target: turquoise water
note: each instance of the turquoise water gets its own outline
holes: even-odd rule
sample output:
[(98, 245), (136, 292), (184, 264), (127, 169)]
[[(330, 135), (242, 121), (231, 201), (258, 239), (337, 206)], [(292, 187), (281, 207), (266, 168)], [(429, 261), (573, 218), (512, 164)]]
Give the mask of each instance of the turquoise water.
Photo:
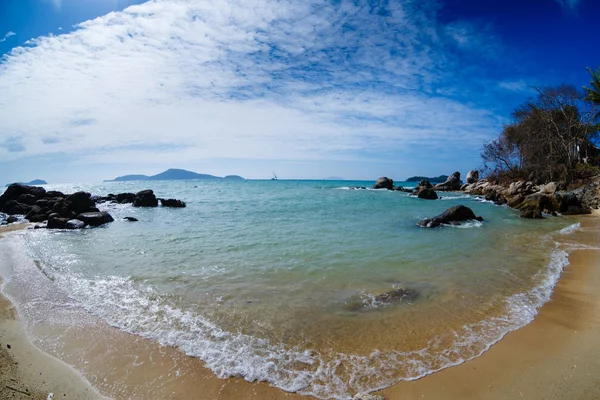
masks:
[[(430, 201), (410, 197), (405, 193), (380, 190), (350, 190), (354, 186), (370, 186), (374, 182), (325, 181), (165, 181), (46, 186), (66, 192), (85, 190), (97, 195), (153, 189), (158, 197), (174, 197), (186, 201), (187, 209), (134, 208), (129, 205), (103, 205), (116, 221), (102, 228), (66, 232), (32, 230), (23, 235), (28, 252), (55, 286), (91, 313), (125, 331), (177, 348), (201, 360), (220, 377), (241, 376), (248, 380), (263, 380), (284, 390), (326, 398), (351, 398), (355, 393), (375, 390), (405, 379), (413, 379), (479, 355), (508, 332), (531, 322), (539, 306), (547, 300), (567, 257), (555, 247), (556, 236), (573, 221), (560, 217), (540, 221), (522, 220), (511, 210), (459, 193), (442, 193), (442, 200)], [(426, 229), (415, 226), (419, 219), (436, 215), (456, 204), (465, 204), (485, 219), (459, 227)], [(398, 288), (412, 288), (420, 293), (414, 301), (384, 304), (375, 300), (376, 295)], [(121, 220), (127, 215), (140, 219), (135, 223)]]

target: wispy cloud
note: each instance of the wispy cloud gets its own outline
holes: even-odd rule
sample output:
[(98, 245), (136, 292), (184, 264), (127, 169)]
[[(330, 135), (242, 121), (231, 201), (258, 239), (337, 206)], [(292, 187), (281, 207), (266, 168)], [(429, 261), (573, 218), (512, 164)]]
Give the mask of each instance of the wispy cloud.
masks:
[[(473, 101), (478, 73), (469, 68), (467, 80), (465, 60), (477, 59), (482, 65), (495, 52), (501, 51), (491, 31), (466, 21), (447, 25), (437, 20), (437, 4), (413, 0), (386, 2), (377, 5), (363, 0), (334, 2), (278, 0), (154, 0), (83, 23), (70, 34), (37, 38), (28, 47), (15, 49), (0, 62), (0, 140), (22, 136), (19, 153), (0, 146), (0, 158), (28, 157), (63, 152), (75, 153), (89, 162), (147, 162), (157, 157), (166, 162), (216, 158), (309, 160), (314, 159), (354, 159), (370, 154), (408, 154), (416, 149), (457, 148), (476, 152), (484, 138), (494, 134), (500, 123), (497, 117)], [(156, 144), (155, 150), (142, 144)]]
[(554, 0), (557, 2), (563, 7), (563, 9), (567, 10), (571, 12), (576, 12), (581, 2), (581, 0)]
[(62, 8), (63, 0), (44, 0), (42, 1), (48, 2), (52, 4), (56, 10), (61, 10)]
[(16, 33), (11, 31), (8, 31), (0, 41), (0, 42), (4, 42), (9, 38), (16, 35)]

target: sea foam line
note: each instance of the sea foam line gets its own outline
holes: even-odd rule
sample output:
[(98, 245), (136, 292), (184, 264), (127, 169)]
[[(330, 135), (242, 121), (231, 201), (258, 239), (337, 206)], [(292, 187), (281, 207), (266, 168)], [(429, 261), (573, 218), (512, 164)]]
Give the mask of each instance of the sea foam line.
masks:
[[(392, 385), (402, 380), (414, 380), (480, 356), (509, 332), (521, 328), (533, 320), (539, 308), (548, 300), (564, 266), (568, 263), (567, 253), (555, 247), (546, 271), (538, 274), (539, 284), (529, 291), (511, 296), (505, 300), (506, 314), (463, 327), (452, 334), (454, 341), (452, 348), (446, 348), (442, 337), (433, 338), (425, 348), (408, 352), (397, 350), (384, 353), (376, 350), (367, 356), (338, 353), (323, 354), (306, 349), (293, 348), (271, 343), (267, 340), (238, 333), (226, 332), (206, 318), (194, 312), (173, 307), (168, 301), (150, 287), (142, 287), (128, 278), (112, 276), (87, 279), (79, 275), (55, 269), (55, 283), (88, 311), (112, 325), (130, 333), (153, 340), (163, 345), (178, 347), (187, 354), (199, 358), (220, 378), (239, 376), (249, 381), (265, 381), (283, 390), (317, 397), (323, 399), (350, 399), (354, 393), (375, 391)], [(402, 375), (396, 374), (401, 369)]]

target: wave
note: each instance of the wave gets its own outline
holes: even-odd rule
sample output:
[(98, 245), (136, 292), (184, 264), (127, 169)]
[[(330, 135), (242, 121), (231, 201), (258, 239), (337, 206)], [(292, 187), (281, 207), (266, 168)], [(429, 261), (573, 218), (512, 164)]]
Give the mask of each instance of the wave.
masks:
[(564, 228), (559, 231), (559, 234), (569, 234), (577, 230), (581, 227), (581, 224), (578, 222)]
[[(394, 350), (386, 352), (374, 351), (367, 356), (332, 352), (320, 352), (309, 349), (292, 348), (250, 335), (225, 331), (208, 319), (195, 312), (178, 308), (170, 300), (150, 287), (134, 282), (131, 278), (114, 276), (87, 278), (67, 270), (46, 265), (42, 269), (52, 269), (55, 284), (92, 314), (99, 317), (111, 325), (129, 333), (150, 339), (166, 346), (177, 347), (188, 355), (201, 359), (219, 378), (242, 377), (248, 381), (264, 381), (285, 391), (314, 396), (323, 399), (351, 399), (354, 394), (375, 391), (392, 385), (402, 380), (413, 380), (480, 356), (509, 332), (521, 328), (533, 320), (539, 307), (549, 300), (552, 291), (564, 267), (568, 262), (567, 254), (555, 245), (547, 269), (534, 277), (538, 283), (533, 289), (507, 298), (504, 302), (505, 313), (462, 328), (443, 337), (435, 337), (423, 348), (413, 351)], [(450, 339), (453, 346), (446, 346)]]

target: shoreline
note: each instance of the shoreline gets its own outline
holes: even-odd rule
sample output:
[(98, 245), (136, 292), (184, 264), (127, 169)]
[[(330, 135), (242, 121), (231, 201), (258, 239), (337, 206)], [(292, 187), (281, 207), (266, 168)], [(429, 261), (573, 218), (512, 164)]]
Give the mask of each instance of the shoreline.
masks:
[[(540, 308), (533, 322), (520, 329), (509, 333), (482, 355), (457, 366), (442, 370), (415, 381), (404, 381), (375, 393), (389, 399), (469, 399), (542, 398), (600, 398), (600, 381), (587, 373), (600, 368), (600, 331), (600, 294), (594, 294), (593, 289), (600, 280), (600, 272), (594, 268), (600, 258), (600, 249), (576, 249), (569, 252), (569, 261), (553, 291), (551, 299)], [(81, 375), (61, 361), (40, 351), (28, 340), (28, 346), (75, 374), (67, 382), (81, 384), (86, 397), (65, 397), (70, 398), (91, 398), (84, 376), (100, 391), (115, 398), (144, 398), (143, 389), (129, 392), (121, 385), (143, 385), (144, 380), (165, 382), (160, 393), (155, 393), (155, 398), (246, 399), (305, 399), (310, 397), (284, 392), (263, 382), (251, 383), (239, 378), (219, 379), (197, 359), (187, 356), (177, 349), (160, 346), (145, 339), (135, 337), (104, 324), (92, 327), (73, 329), (63, 337), (74, 357), (59, 357), (79, 371)], [(581, 222), (581, 228), (567, 237), (567, 243), (594, 245), (600, 242), (600, 212), (590, 216), (583, 216), (573, 220)], [(35, 385), (31, 362), (21, 360), (18, 366), (19, 379), (33, 391), (44, 388)], [(116, 387), (101, 381), (123, 372), (128, 376)], [(92, 368), (82, 360), (94, 359), (94, 370), (106, 372), (104, 377), (92, 373)], [(2, 311), (0, 315), (0, 328), (7, 325), (11, 316)], [(24, 322), (14, 321), (13, 325), (25, 332)], [(0, 308), (5, 312), (11, 305), (0, 300)], [(93, 346), (80, 337), (94, 338)], [(58, 385), (59, 389), (66, 393), (66, 389)]]

